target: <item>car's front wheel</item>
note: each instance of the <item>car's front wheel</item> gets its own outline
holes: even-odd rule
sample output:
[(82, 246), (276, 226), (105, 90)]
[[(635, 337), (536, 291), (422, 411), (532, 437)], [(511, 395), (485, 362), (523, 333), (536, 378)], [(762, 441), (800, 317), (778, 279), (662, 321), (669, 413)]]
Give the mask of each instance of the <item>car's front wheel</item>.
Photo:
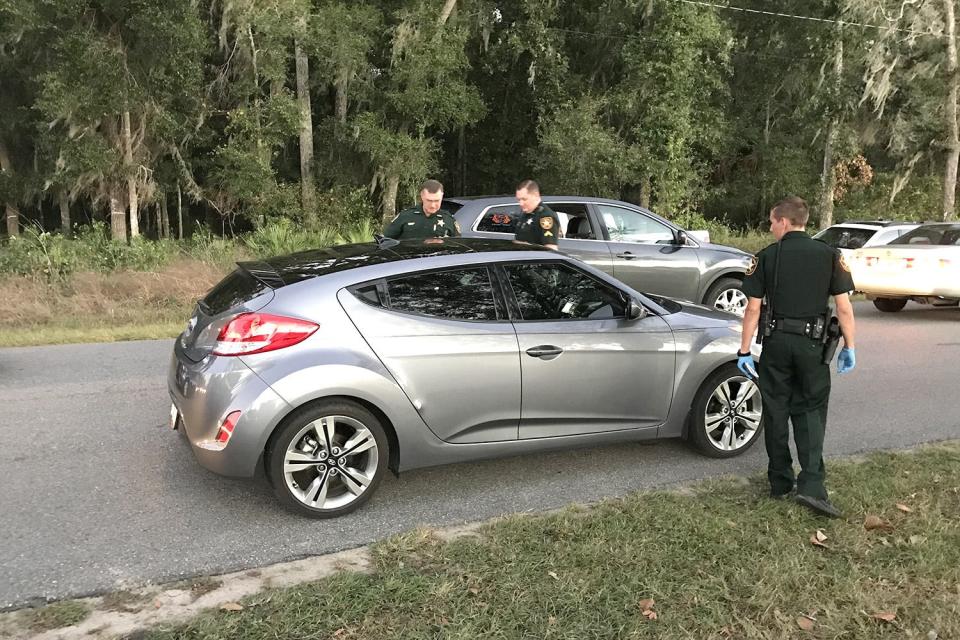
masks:
[(740, 316), (744, 315), (747, 304), (747, 296), (743, 293), (741, 281), (735, 278), (721, 278), (712, 285), (705, 296), (704, 303), (713, 308)]
[(691, 411), (688, 439), (694, 447), (707, 456), (719, 458), (733, 457), (749, 449), (759, 438), (763, 425), (761, 395), (756, 382), (746, 378), (733, 363), (722, 366), (706, 379), (695, 397)]
[(292, 415), (272, 438), (266, 452), (268, 477), (280, 502), (293, 511), (313, 518), (329, 518), (346, 514), (358, 508), (370, 498), (382, 478), (388, 459), (388, 442), (382, 426), (377, 418), (363, 406), (346, 400), (337, 400), (308, 406)]
[(908, 301), (904, 298), (885, 298), (881, 297), (873, 300), (874, 305), (880, 312), (897, 312), (903, 309)]

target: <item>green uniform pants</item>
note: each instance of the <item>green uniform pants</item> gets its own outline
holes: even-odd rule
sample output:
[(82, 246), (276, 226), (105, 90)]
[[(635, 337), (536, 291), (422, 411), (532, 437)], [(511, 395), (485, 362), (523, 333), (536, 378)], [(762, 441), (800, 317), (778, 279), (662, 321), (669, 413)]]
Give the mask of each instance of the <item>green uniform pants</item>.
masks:
[(821, 363), (823, 344), (805, 336), (777, 331), (765, 339), (758, 369), (758, 385), (762, 394), (765, 441), (769, 461), (768, 476), (772, 494), (783, 494), (791, 490), (795, 481), (789, 444), (788, 419), (792, 423), (801, 472), (797, 478), (797, 493), (826, 500), (825, 471), (822, 454), (828, 403), (831, 384), (829, 365)]

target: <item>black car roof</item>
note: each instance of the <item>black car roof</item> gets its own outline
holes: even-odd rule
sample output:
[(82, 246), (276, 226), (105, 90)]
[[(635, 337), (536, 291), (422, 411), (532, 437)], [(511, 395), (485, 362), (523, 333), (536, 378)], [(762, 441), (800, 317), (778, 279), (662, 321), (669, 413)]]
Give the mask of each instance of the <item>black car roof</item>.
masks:
[(551, 251), (545, 248), (533, 245), (519, 244), (509, 240), (474, 238), (446, 238), (440, 243), (428, 243), (419, 240), (399, 241), (385, 241), (381, 246), (374, 242), (334, 246), (304, 251), (288, 255), (272, 257), (261, 261), (239, 262), (238, 266), (269, 286), (276, 288), (319, 276), (360, 267), (428, 257), (488, 252)]

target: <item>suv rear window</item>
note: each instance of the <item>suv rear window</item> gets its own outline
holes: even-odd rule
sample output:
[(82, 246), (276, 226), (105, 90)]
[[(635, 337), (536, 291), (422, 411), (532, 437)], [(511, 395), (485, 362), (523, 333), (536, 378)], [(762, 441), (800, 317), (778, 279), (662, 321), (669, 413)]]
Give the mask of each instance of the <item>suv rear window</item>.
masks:
[(898, 245), (911, 244), (946, 245), (960, 245), (960, 225), (925, 225), (912, 230), (890, 243)]
[(269, 287), (255, 278), (249, 272), (239, 267), (218, 283), (203, 299), (201, 305), (202, 310), (208, 315), (215, 316), (256, 297), (269, 289)]
[(844, 227), (834, 226), (817, 235), (817, 239), (822, 241), (828, 245), (835, 248), (854, 249), (862, 247), (876, 232), (876, 230), (850, 227)]

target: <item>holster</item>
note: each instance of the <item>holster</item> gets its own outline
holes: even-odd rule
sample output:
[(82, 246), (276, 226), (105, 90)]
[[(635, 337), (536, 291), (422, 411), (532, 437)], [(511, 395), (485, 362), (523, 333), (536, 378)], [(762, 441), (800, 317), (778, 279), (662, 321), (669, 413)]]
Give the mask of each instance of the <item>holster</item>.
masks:
[(827, 322), (826, 330), (823, 335), (823, 350), (822, 363), (827, 365), (831, 363), (838, 347), (839, 341), (841, 334), (838, 318), (834, 316)]

